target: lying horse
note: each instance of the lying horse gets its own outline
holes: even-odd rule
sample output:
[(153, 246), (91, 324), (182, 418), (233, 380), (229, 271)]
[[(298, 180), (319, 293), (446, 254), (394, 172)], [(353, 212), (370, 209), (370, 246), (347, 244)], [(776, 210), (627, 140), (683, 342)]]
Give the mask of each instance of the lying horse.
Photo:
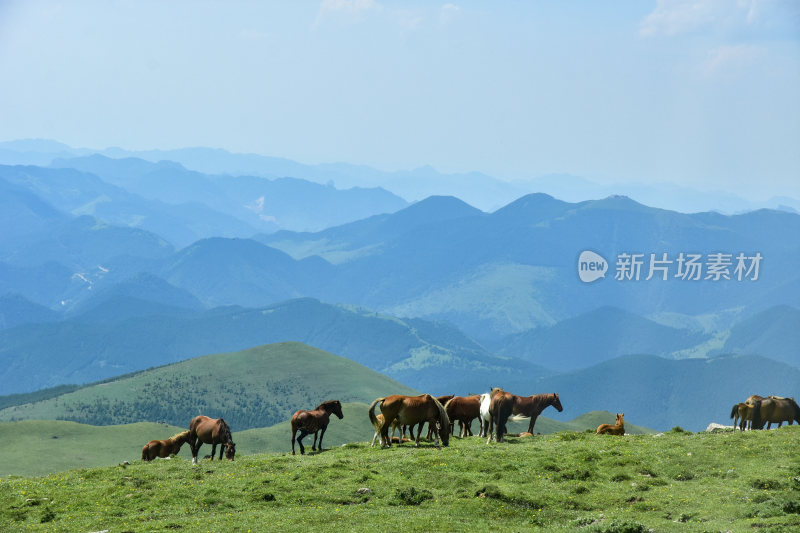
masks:
[(624, 424), (624, 413), (618, 413), (616, 416), (616, 425), (606, 424), (602, 424), (597, 428), (596, 433), (598, 435), (602, 434), (617, 435), (624, 435), (625, 431)]
[[(341, 403), (337, 400), (323, 402), (313, 410), (299, 410), (292, 415), (291, 424), (291, 435), (292, 455), (295, 455), (295, 434), (299, 429), (300, 433), (296, 440), (300, 447), (301, 455), (304, 454), (304, 447), (301, 440), (310, 433), (314, 433), (314, 440), (312, 446), (312, 451), (322, 451), (322, 439), (329, 423), (330, 414), (335, 414), (339, 419), (343, 418)], [(317, 448), (317, 432), (320, 431), (319, 440), (319, 448)]]
[(450, 432), (454, 435), (455, 426), (455, 422), (458, 421), (460, 426), (459, 436), (463, 438), (468, 434), (472, 437), (471, 423), (474, 419), (480, 417), (481, 398), (480, 394), (466, 397), (454, 396), (444, 404), (445, 410), (451, 422)]
[(217, 444), (221, 444), (219, 459), (221, 460), (224, 451), (227, 459), (233, 461), (235, 454), (235, 444), (232, 440), (230, 429), (226, 422), (222, 418), (218, 419), (214, 419), (203, 415), (199, 415), (193, 419), (190, 423), (188, 442), (191, 448), (193, 465), (198, 463), (197, 458), (198, 452), (203, 443), (212, 444), (211, 460), (214, 459)]
[(178, 454), (183, 444), (188, 440), (190, 432), (188, 430), (177, 434), (165, 440), (152, 440), (145, 445), (142, 450), (142, 460), (147, 461), (151, 461), (157, 457), (164, 458), (168, 457), (172, 455)]
[(741, 431), (744, 431), (747, 427), (747, 423), (751, 421), (752, 406), (746, 403), (738, 403), (733, 405), (730, 417), (734, 420), (734, 432), (737, 426), (737, 421)]
[(518, 421), (527, 418), (531, 418), (527, 432), (532, 434), (536, 420), (543, 410), (549, 406), (555, 407), (557, 411), (562, 412), (563, 408), (557, 393), (550, 394), (541, 394), (525, 397), (515, 396), (515, 400), (512, 412), (512, 421)]
[[(388, 434), (389, 427), (397, 420), (401, 425), (413, 425), (427, 421), (434, 430), (435, 440), (435, 445), (439, 447), (439, 437), (441, 436), (443, 446), (449, 446), (449, 431), (450, 421), (441, 403), (433, 396), (426, 394), (416, 396), (394, 395), (374, 400), (368, 410), (369, 417), (373, 426), (378, 427), (378, 422), (374, 411), (375, 405), (380, 405), (380, 410), (384, 417), (384, 422), (381, 426), (382, 446), (392, 446)], [(417, 431), (416, 445), (419, 446), (421, 432)]]
[(796, 421), (800, 424), (800, 407), (793, 398), (786, 398), (771, 396), (767, 398), (753, 403), (751, 418), (752, 420), (751, 425), (752, 429), (763, 429), (765, 422), (768, 430), (771, 426), (771, 423), (777, 422), (779, 428), (785, 420), (791, 425)]

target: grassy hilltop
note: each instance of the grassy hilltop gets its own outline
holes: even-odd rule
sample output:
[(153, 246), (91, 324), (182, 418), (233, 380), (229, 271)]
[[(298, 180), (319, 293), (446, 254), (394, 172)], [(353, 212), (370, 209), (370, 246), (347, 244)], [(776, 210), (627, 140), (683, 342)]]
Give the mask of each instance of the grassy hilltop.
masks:
[(373, 531), (378, 527), (390, 530), (461, 531), (577, 530), (595, 532), (678, 531), (796, 531), (800, 524), (800, 460), (796, 452), (800, 428), (793, 426), (767, 432), (688, 434), (677, 430), (663, 435), (597, 436), (588, 432), (563, 432), (538, 438), (509, 438), (506, 443), (488, 445), (480, 439), (455, 439), (449, 448), (395, 446), (390, 449), (371, 448), (360, 442), (305, 456), (256, 455), (237, 457), (235, 462), (202, 461), (197, 467), (184, 458), (93, 469), (82, 469), (36, 478), (3, 477), (0, 481), (0, 529), (18, 531)]

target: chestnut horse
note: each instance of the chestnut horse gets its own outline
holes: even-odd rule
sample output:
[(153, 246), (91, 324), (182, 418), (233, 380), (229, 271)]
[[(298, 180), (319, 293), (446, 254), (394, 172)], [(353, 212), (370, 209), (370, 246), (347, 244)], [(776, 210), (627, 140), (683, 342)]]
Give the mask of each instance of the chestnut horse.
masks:
[(517, 421), (521, 420), (525, 418), (531, 418), (527, 432), (532, 434), (536, 420), (543, 410), (549, 406), (553, 406), (557, 411), (562, 412), (563, 408), (557, 393), (550, 394), (539, 394), (526, 397), (516, 396), (512, 412), (512, 420)]
[(152, 440), (145, 445), (142, 450), (142, 460), (146, 461), (150, 461), (158, 457), (165, 458), (171, 455), (178, 454), (182, 446), (189, 439), (189, 430), (177, 434), (165, 440)]
[(771, 396), (762, 400), (758, 400), (753, 403), (751, 414), (751, 429), (762, 429), (766, 423), (768, 430), (773, 422), (777, 422), (779, 428), (785, 420), (791, 426), (795, 420), (800, 424), (800, 407), (793, 398), (787, 398)]
[(624, 426), (624, 413), (617, 413), (616, 416), (616, 425), (606, 424), (602, 424), (597, 428), (596, 433), (598, 435), (602, 434), (617, 435), (624, 435), (625, 431)]
[[(381, 429), (385, 420), (383, 414), (377, 414), (376, 420), (373, 424), (376, 429), (371, 445), (373, 448), (376, 441), (381, 434)], [(392, 425), (392, 440), (394, 440), (395, 431), (400, 431), (400, 436), (397, 442), (403, 442), (403, 434), (402, 429), (397, 419), (396, 418)], [(385, 444), (381, 436), (381, 446), (384, 446)]]
[(730, 417), (734, 420), (734, 432), (738, 424), (741, 431), (744, 431), (747, 427), (747, 423), (751, 421), (752, 406), (746, 403), (738, 403), (733, 405)]
[[(302, 443), (302, 439), (309, 434), (314, 433), (314, 440), (312, 446), (312, 451), (322, 451), (322, 439), (329, 423), (330, 415), (335, 414), (339, 419), (343, 418), (341, 403), (337, 400), (323, 402), (313, 410), (299, 410), (294, 413), (291, 420), (291, 435), (292, 455), (295, 455), (295, 434), (299, 429), (300, 433), (296, 439), (301, 451), (301, 455), (304, 454), (304, 447)], [(317, 433), (320, 432), (319, 439), (319, 446), (317, 449)]]
[(481, 399), (481, 395), (467, 396), (469, 397), (455, 396), (444, 404), (445, 409), (451, 422), (450, 432), (454, 435), (455, 426), (455, 422), (458, 421), (460, 426), (459, 436), (463, 438), (468, 434), (472, 437), (471, 424), (472, 420), (480, 416)]
[[(389, 427), (397, 420), (401, 425), (413, 425), (423, 422), (428, 422), (434, 431), (435, 439), (435, 445), (439, 447), (439, 437), (441, 436), (443, 446), (449, 446), (449, 437), (450, 421), (441, 403), (433, 396), (426, 394), (416, 396), (394, 395), (374, 400), (368, 410), (369, 417), (372, 424), (377, 427), (377, 418), (374, 412), (374, 407), (380, 403), (380, 409), (385, 419), (381, 427), (381, 435), (383, 442), (383, 446), (392, 446), (388, 434)], [(419, 430), (416, 437), (416, 445), (419, 446), (420, 436)]]
[(198, 415), (190, 423), (188, 442), (191, 448), (193, 465), (198, 463), (197, 457), (198, 452), (203, 443), (212, 444), (211, 460), (214, 459), (217, 444), (221, 444), (219, 459), (221, 460), (224, 451), (228, 460), (234, 460), (235, 452), (235, 444), (232, 440), (230, 429), (226, 422), (222, 418), (218, 419), (214, 419), (203, 415)]

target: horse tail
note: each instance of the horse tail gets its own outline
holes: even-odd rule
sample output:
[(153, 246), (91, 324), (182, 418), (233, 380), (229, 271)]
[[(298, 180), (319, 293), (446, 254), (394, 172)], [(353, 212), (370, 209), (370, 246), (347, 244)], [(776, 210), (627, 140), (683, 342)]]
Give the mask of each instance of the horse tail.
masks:
[(737, 415), (738, 415), (739, 404), (738, 403), (733, 405), (730, 417), (732, 419)]
[(761, 420), (761, 401), (757, 400), (752, 403), (751, 408), (751, 429), (763, 429), (763, 424)]
[(381, 398), (378, 398), (372, 402), (372, 403), (369, 407), (368, 412), (370, 421), (374, 427), (378, 427), (377, 417), (374, 413), (374, 409), (376, 405), (384, 401), (385, 397)]

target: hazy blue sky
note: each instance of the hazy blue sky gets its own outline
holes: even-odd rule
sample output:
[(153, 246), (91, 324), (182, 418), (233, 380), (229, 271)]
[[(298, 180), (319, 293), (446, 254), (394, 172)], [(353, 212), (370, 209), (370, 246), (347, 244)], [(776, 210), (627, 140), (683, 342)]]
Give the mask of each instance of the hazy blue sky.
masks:
[(142, 149), (205, 146), (291, 158), (305, 163), (344, 161), (390, 170), (431, 164), (443, 172), (479, 170), (501, 178), (528, 178), (550, 173), (571, 173), (599, 181), (663, 181), (766, 197), (779, 193), (800, 197), (800, 2), (755, 0), (484, 2), (390, 2), (367, 0), (326, 0), (321, 2), (75, 1), (0, 1), (0, 139), (51, 138), (76, 147)]

